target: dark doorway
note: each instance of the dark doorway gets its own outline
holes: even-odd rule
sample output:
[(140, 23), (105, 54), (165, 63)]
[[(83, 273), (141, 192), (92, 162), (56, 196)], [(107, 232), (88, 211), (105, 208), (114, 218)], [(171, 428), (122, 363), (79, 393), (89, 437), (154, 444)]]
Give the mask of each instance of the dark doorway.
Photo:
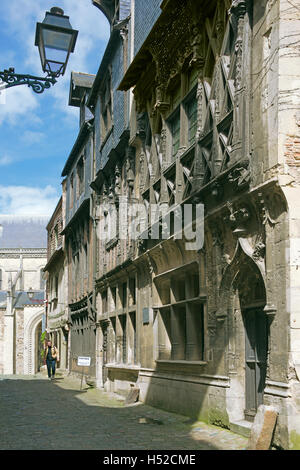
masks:
[(265, 284), (261, 273), (255, 263), (247, 261), (241, 268), (237, 278), (240, 302), (243, 318), (245, 337), (245, 409), (244, 414), (246, 420), (253, 421), (258, 408), (263, 402), (265, 384), (267, 367), (268, 341), (268, 323), (266, 314), (264, 312), (264, 307), (266, 304), (266, 295)]
[(245, 388), (246, 393), (245, 420), (253, 421), (259, 405), (263, 404), (263, 397), (265, 384), (267, 365), (268, 337), (268, 332), (267, 319), (262, 308), (251, 308), (243, 310), (243, 314), (245, 330)]
[(35, 365), (35, 369), (34, 373), (39, 372), (40, 372), (41, 368), (43, 364), (43, 358), (42, 354), (44, 349), (44, 342), (41, 341), (42, 329), (42, 321), (37, 325), (36, 329), (35, 338), (36, 349), (35, 347), (36, 354)]
[(102, 372), (102, 384), (103, 388), (107, 379), (107, 370), (106, 366), (107, 362), (108, 336), (108, 324), (107, 322), (103, 322), (101, 326), (102, 330), (102, 349), (103, 353)]

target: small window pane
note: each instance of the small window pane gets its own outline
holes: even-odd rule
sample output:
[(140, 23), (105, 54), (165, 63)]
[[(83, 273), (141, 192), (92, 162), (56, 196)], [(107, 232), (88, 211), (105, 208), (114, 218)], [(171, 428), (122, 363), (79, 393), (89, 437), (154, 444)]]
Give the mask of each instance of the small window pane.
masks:
[(193, 97), (193, 99), (189, 101), (188, 105), (187, 106), (188, 126), (188, 136), (189, 144), (193, 143), (195, 139), (196, 132), (197, 126), (197, 102), (196, 97)]
[(171, 123), (172, 143), (172, 156), (175, 156), (178, 150), (179, 150), (180, 142), (180, 111), (178, 110)]
[(195, 68), (194, 68), (190, 71), (188, 79), (188, 87), (189, 91), (197, 84), (198, 74), (198, 70)]
[(175, 91), (173, 95), (172, 104), (174, 109), (178, 106), (181, 100), (181, 87), (179, 86)]

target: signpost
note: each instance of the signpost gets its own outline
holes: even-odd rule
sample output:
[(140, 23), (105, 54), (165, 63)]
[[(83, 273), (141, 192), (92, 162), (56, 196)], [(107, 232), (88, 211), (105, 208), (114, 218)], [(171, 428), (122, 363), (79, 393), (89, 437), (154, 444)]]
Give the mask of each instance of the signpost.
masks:
[(91, 364), (91, 357), (87, 357), (79, 356), (77, 361), (77, 365), (82, 367), (82, 371), (81, 384), (80, 390), (82, 389), (82, 385), (84, 372), (84, 367), (89, 367)]

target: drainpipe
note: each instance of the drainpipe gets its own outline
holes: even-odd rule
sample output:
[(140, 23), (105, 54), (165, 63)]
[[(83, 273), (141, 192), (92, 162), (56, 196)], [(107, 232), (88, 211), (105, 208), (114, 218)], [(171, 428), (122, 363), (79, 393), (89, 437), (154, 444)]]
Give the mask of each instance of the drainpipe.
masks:
[(95, 362), (96, 360), (95, 368), (95, 372), (96, 386), (99, 387), (98, 380), (98, 371), (101, 366), (100, 362), (101, 358), (98, 357), (99, 351), (99, 347), (98, 343), (99, 339), (99, 329), (100, 325), (97, 321), (96, 297), (96, 287), (97, 265), (98, 261), (97, 252), (97, 235), (98, 219), (96, 211), (96, 206), (94, 196), (93, 198), (93, 213), (92, 217), (93, 223), (93, 257), (92, 255), (93, 263), (93, 279), (92, 302), (92, 311), (95, 316), (96, 332), (96, 341)]

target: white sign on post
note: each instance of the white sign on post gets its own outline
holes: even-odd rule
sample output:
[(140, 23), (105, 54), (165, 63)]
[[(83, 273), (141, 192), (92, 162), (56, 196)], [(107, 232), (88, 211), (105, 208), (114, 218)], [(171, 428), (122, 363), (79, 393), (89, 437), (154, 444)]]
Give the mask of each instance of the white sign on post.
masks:
[(82, 367), (82, 373), (81, 382), (80, 391), (82, 388), (83, 377), (84, 371), (84, 367), (89, 367), (91, 363), (91, 357), (85, 357), (79, 356), (77, 361), (77, 365)]
[(80, 366), (85, 366), (83, 367), (90, 366), (91, 362), (91, 357), (78, 357), (78, 361), (77, 365)]

